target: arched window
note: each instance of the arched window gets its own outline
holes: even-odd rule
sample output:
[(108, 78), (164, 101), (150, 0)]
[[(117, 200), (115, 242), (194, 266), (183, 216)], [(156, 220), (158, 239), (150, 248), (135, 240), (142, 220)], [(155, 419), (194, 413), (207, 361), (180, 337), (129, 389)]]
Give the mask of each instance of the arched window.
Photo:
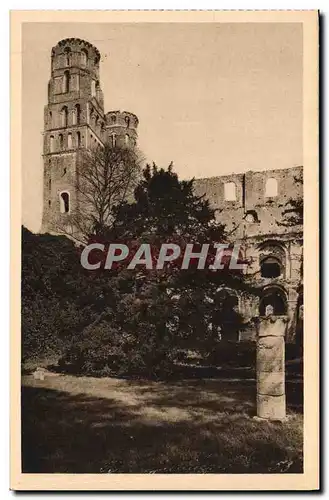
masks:
[(67, 69), (64, 73), (63, 80), (63, 93), (66, 93), (70, 91), (70, 73)]
[(284, 293), (281, 289), (277, 288), (269, 288), (264, 291), (264, 296), (260, 299), (259, 312), (260, 316), (277, 315), (285, 315), (287, 312), (287, 301)]
[(96, 83), (93, 79), (91, 82), (91, 96), (94, 97), (96, 96)]
[(50, 151), (51, 153), (54, 152), (54, 148), (55, 144), (54, 141), (54, 137), (52, 134), (50, 137)]
[(78, 130), (77, 135), (77, 147), (80, 148), (81, 146), (81, 134)]
[(70, 66), (71, 62), (71, 50), (68, 46), (64, 51), (65, 55), (65, 66)]
[(278, 184), (277, 179), (273, 178), (268, 178), (266, 182), (265, 189), (265, 197), (276, 197), (278, 194)]
[(112, 134), (111, 136), (112, 142), (112, 147), (115, 147), (116, 145), (116, 134)]
[(87, 65), (88, 57), (88, 53), (86, 49), (82, 49), (81, 52), (81, 66), (86, 67)]
[(68, 110), (67, 106), (64, 106), (61, 111), (61, 125), (64, 129), (65, 128), (68, 126)]
[(48, 188), (50, 192), (51, 190), (51, 177), (48, 182)]
[(125, 119), (126, 124), (129, 129), (130, 123), (130, 117), (126, 116)]
[(63, 134), (59, 134), (59, 146), (62, 151), (64, 145), (64, 141)]
[(128, 146), (129, 144), (129, 135), (127, 134), (125, 134), (125, 145)]
[(236, 186), (234, 182), (228, 182), (224, 184), (224, 197), (226, 201), (236, 201)]
[(284, 245), (278, 243), (274, 241), (266, 241), (259, 246), (259, 261), (261, 276), (265, 278), (276, 278), (282, 275), (285, 278), (286, 266), (286, 254)]
[(76, 104), (75, 108), (76, 116), (76, 123), (79, 124), (80, 124), (81, 114), (81, 108), (79, 104)]
[(69, 192), (64, 192), (60, 193), (60, 212), (63, 213), (69, 213), (70, 209), (70, 196)]
[(53, 120), (52, 113), (50, 110), (49, 115), (49, 125), (51, 129), (53, 126)]
[(116, 121), (116, 116), (114, 115), (112, 115), (111, 118), (112, 123), (115, 123)]
[(68, 149), (72, 149), (73, 146), (72, 141), (72, 134), (70, 133), (68, 133), (68, 144), (67, 142)]

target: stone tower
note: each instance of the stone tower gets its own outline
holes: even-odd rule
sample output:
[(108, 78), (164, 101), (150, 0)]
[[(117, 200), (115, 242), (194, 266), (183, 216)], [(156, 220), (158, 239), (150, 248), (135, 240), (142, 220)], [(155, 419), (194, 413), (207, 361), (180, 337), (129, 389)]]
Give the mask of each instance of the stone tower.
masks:
[(137, 134), (138, 120), (137, 116), (131, 113), (123, 111), (111, 111), (106, 114), (106, 124), (107, 134), (111, 144), (113, 145), (126, 146), (134, 147), (137, 142)]
[(78, 38), (69, 38), (60, 41), (51, 51), (51, 75), (48, 85), (48, 102), (44, 109), (44, 135), (43, 150), (44, 172), (43, 216), (42, 231), (55, 233), (70, 226), (71, 215), (78, 206), (79, 201), (75, 187), (79, 169), (79, 161), (83, 149), (88, 149), (96, 145), (102, 146), (108, 140), (114, 145), (125, 145), (132, 147), (136, 146), (138, 119), (134, 114), (123, 111), (112, 111), (105, 115), (103, 93), (100, 86), (99, 73), (100, 54), (97, 48), (88, 42)]

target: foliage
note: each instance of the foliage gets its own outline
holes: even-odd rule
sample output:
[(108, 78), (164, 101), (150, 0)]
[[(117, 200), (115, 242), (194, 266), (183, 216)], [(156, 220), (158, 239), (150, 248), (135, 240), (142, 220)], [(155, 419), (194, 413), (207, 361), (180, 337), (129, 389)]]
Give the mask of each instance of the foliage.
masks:
[[(74, 337), (64, 359), (78, 370), (87, 373), (105, 372), (140, 373), (150, 376), (169, 371), (176, 352), (183, 347), (197, 344), (208, 350), (218, 336), (222, 318), (218, 311), (214, 315), (214, 308), (219, 289), (223, 287), (244, 287), (240, 274), (227, 268), (216, 272), (206, 269), (199, 271), (196, 259), (188, 269), (181, 270), (179, 261), (167, 262), (163, 269), (147, 269), (143, 266), (132, 270), (126, 270), (126, 263), (110, 270), (102, 269), (95, 273), (95, 281), (107, 277), (109, 289), (105, 292), (108, 298), (107, 305), (98, 321)], [(152, 250), (152, 257), (156, 259), (162, 242), (178, 243), (183, 250), (188, 243), (193, 243), (197, 249), (203, 243), (224, 242), (224, 227), (216, 223), (214, 212), (205, 198), (194, 196), (193, 181), (180, 181), (171, 166), (166, 170), (154, 166), (145, 168), (141, 179), (135, 190), (135, 201), (122, 203), (115, 211), (114, 224), (93, 237), (92, 241), (121, 242), (136, 248), (142, 243), (150, 243)], [(237, 325), (240, 319), (236, 313), (234, 319)]]
[(66, 236), (35, 235), (23, 227), (22, 232), (22, 275), (21, 288), (22, 310), (22, 361), (61, 354), (71, 341), (73, 332), (81, 331), (96, 318), (104, 307), (104, 300), (102, 296), (102, 282), (94, 280), (85, 272), (80, 264), (78, 248)]
[[(282, 213), (283, 217), (282, 225), (290, 227), (301, 225), (303, 224), (303, 211), (304, 209), (303, 198), (290, 198), (287, 202), (284, 209)], [(294, 180), (296, 184), (303, 185), (303, 176), (295, 176)]]

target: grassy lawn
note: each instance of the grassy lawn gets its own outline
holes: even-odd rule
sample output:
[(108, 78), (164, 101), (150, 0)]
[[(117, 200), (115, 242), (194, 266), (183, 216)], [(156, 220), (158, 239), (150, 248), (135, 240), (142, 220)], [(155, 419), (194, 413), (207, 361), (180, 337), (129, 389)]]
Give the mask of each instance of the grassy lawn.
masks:
[(44, 381), (34, 380), (30, 374), (22, 377), (22, 420), (23, 472), (36, 473), (113, 473), (120, 472), (143, 473), (253, 473), (302, 472), (303, 438), (300, 391), (294, 382), (287, 383), (289, 420), (284, 423), (255, 422), (252, 417), (255, 413), (255, 381), (206, 379), (202, 380), (182, 380), (178, 382), (162, 382), (134, 381), (108, 378), (77, 377), (66, 375), (47, 376)]

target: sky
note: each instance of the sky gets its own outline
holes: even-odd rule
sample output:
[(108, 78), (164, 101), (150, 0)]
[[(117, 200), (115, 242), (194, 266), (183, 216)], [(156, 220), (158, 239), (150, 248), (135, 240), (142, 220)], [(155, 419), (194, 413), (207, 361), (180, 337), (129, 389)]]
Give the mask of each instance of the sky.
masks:
[(136, 23), (124, 24), (114, 23), (24, 23), (22, 34), (22, 208), (23, 224), (35, 233), (40, 230), (42, 214), (43, 166), (42, 155), (43, 108), (47, 101), (47, 86), (50, 75), (51, 48), (61, 39), (72, 37), (83, 38), (96, 46), (101, 53), (100, 80), (104, 95), (105, 112), (120, 109), (135, 113), (139, 118), (139, 147), (148, 161), (166, 167), (173, 160), (175, 170), (181, 178), (208, 177), (248, 171), (286, 168), (302, 165), (303, 142), (302, 133), (302, 23)]

